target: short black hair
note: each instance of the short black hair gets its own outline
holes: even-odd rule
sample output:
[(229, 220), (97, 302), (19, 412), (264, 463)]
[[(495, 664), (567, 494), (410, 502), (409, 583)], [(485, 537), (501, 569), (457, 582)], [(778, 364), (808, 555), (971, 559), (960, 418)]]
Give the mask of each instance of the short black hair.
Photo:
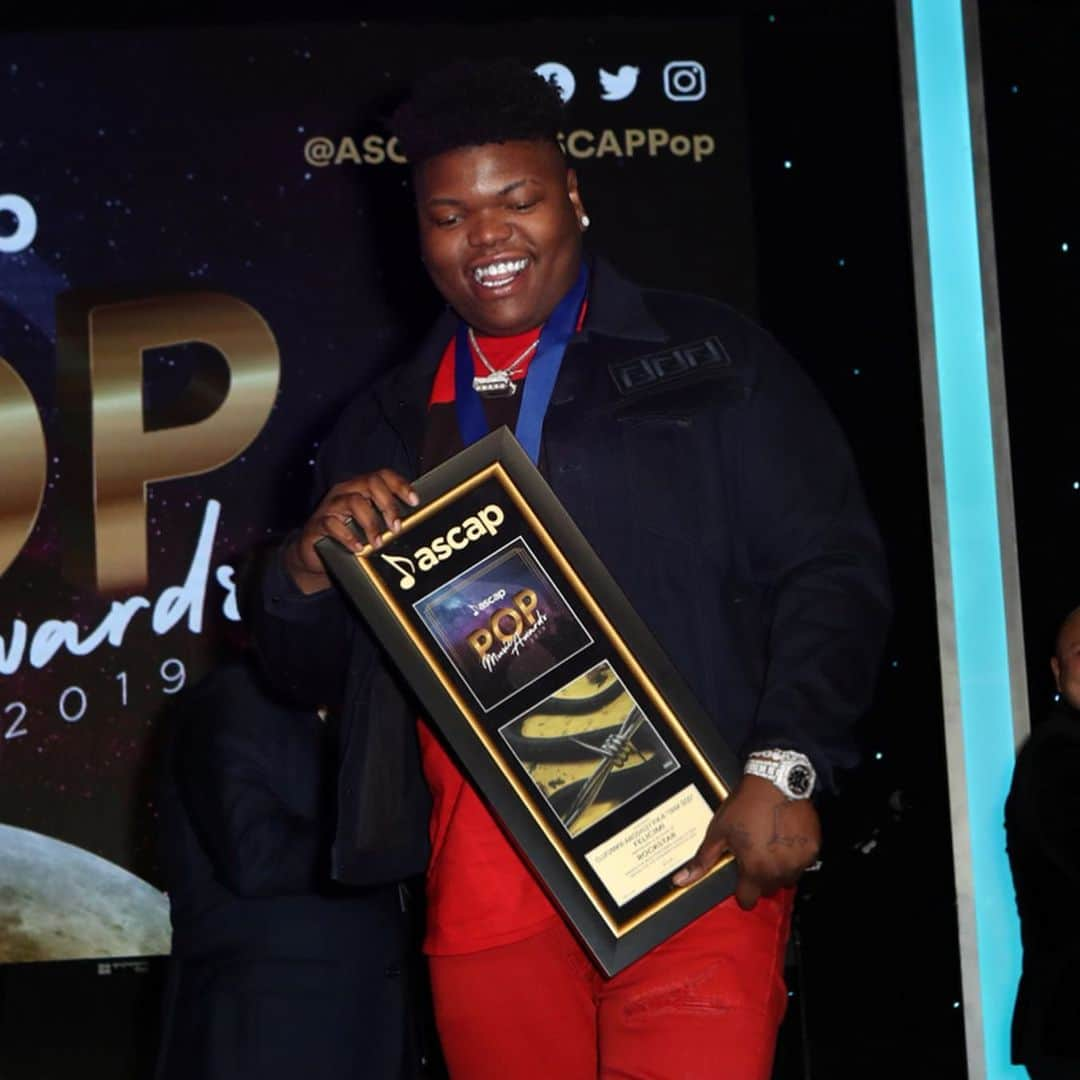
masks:
[(413, 86), (411, 96), (394, 111), (390, 125), (410, 163), (415, 166), (439, 154), (466, 147), (521, 140), (543, 140), (558, 144), (558, 136), (563, 120), (563, 101), (556, 86), (516, 59), (505, 57), (490, 61), (476, 62), (460, 60), (421, 77)]

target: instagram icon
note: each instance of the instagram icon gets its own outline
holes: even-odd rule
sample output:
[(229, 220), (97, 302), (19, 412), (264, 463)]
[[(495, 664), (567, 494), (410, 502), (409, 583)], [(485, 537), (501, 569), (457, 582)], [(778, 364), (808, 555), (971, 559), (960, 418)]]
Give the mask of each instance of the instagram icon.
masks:
[(705, 69), (699, 62), (689, 60), (667, 62), (664, 69), (663, 76), (664, 93), (672, 101), (699, 101), (705, 96), (706, 88)]

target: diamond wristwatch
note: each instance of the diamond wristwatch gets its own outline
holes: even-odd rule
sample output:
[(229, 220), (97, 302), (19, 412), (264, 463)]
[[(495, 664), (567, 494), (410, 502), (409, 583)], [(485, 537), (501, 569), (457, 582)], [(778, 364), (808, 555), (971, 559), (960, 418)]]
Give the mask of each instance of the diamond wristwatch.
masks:
[(759, 750), (750, 754), (744, 768), (744, 774), (758, 776), (770, 781), (789, 799), (798, 800), (810, 798), (816, 784), (816, 772), (808, 757), (796, 750)]

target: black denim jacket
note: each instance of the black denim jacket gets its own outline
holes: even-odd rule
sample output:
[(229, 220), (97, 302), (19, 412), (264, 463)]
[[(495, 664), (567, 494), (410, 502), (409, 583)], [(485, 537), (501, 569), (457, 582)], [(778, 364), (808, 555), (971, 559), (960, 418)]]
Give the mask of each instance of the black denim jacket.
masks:
[[(545, 421), (543, 453), (552, 487), (737, 754), (773, 747), (800, 749), (813, 759), (823, 785), (831, 784), (834, 767), (852, 764), (850, 729), (870, 700), (890, 608), (880, 539), (866, 509), (854, 463), (840, 430), (808, 378), (769, 335), (725, 305), (698, 296), (637, 288), (599, 258), (593, 265), (586, 322), (567, 349)], [(364, 629), (334, 591), (303, 598), (272, 559), (254, 628), (269, 674), (301, 700), (341, 702), (342, 761), (335, 868), (344, 880), (370, 882), (421, 870), (425, 859), (427, 803), (414, 732), (418, 707)], [(446, 311), (415, 356), (350, 405), (319, 452), (318, 494), (340, 481), (385, 466), (415, 477), (432, 379), (456, 319)]]

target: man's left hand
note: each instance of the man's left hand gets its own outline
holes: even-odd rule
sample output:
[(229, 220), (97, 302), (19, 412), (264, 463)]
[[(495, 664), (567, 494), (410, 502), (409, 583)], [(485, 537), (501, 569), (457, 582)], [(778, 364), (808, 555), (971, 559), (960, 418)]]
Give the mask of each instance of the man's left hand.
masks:
[(820, 819), (810, 799), (793, 800), (788, 798), (769, 780), (756, 776), (744, 776), (738, 788), (718, 809), (709, 826), (704, 840), (693, 858), (674, 875), (673, 882), (679, 886), (691, 885), (705, 875), (728, 850), (734, 855), (737, 868), (736, 900), (743, 909), (750, 910), (761, 896), (770, 896), (780, 888), (793, 885), (804, 870), (816, 861), (821, 843)]

